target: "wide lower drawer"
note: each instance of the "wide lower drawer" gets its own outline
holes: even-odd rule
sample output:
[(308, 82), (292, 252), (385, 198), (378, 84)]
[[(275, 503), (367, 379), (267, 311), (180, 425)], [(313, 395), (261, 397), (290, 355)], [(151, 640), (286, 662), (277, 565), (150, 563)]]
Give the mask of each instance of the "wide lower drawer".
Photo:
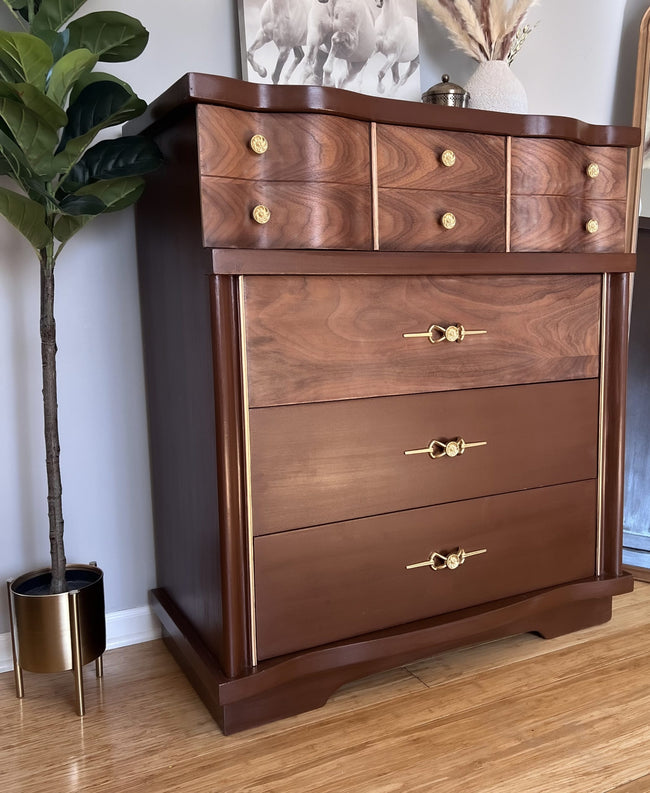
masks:
[(356, 250), (371, 250), (372, 244), (370, 188), (366, 186), (313, 182), (286, 182), (252, 181), (203, 176), (201, 180), (201, 194), (204, 244), (208, 247), (351, 249)]
[[(600, 276), (588, 275), (497, 276), (456, 277), (252, 276), (244, 280), (245, 323), (249, 397), (252, 406), (296, 403), (594, 377), (598, 376), (599, 354)], [(443, 342), (441, 330), (456, 325), (486, 333)]]
[(378, 192), (378, 211), (379, 249), (389, 251), (450, 251), (498, 252), (505, 251), (505, 201), (503, 195), (491, 194), (445, 192), (430, 190), (388, 189), (380, 188)]
[(511, 251), (574, 252), (607, 253), (625, 251), (625, 201), (594, 199), (579, 200), (573, 197), (540, 195), (534, 196), (512, 195)]
[[(337, 402), (251, 410), (250, 416), (253, 531), (258, 535), (387, 512), (596, 477), (597, 471), (598, 405), (598, 380), (579, 381)], [(452, 446), (443, 454), (443, 445), (459, 440), (486, 445), (469, 446), (461, 453)]]
[[(589, 481), (433, 507), (254, 539), (254, 552), (258, 656), (262, 659), (457, 610), (595, 575), (596, 481)], [(450, 553), (485, 551), (467, 558), (454, 569), (434, 569), (428, 564), (408, 570), (407, 566), (432, 559), (438, 568)]]

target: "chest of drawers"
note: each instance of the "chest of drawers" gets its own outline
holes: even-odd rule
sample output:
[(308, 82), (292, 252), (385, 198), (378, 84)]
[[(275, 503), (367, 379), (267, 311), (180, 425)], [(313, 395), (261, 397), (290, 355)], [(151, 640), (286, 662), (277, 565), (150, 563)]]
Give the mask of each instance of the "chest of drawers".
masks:
[(639, 142), (635, 129), (590, 126), (568, 119), (507, 115), (370, 98), (334, 89), (259, 86), (219, 77), (189, 74), (152, 105), (143, 125), (165, 153), (166, 167), (153, 176), (136, 213), (149, 413), (158, 584), (151, 597), (171, 650), (226, 733), (319, 706), (346, 681), (457, 646), (530, 630), (548, 637), (608, 620), (613, 595), (630, 590), (633, 581), (620, 571), (622, 457), (629, 280), (635, 257), (626, 251), (627, 152)]

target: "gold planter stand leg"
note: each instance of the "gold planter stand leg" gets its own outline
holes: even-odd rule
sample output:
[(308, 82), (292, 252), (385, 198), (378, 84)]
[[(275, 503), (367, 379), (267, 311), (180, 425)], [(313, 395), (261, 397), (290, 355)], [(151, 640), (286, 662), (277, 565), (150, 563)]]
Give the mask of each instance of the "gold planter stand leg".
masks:
[(17, 645), (16, 641), (13, 604), (11, 593), (11, 588), (12, 580), (7, 580), (7, 588), (9, 604), (10, 629), (11, 635), (12, 650), (14, 674), (16, 693), (17, 698), (24, 698), (24, 689), (22, 669), (18, 662)]
[(70, 630), (71, 636), (73, 673), (75, 682), (75, 702), (77, 714), (82, 717), (85, 712), (83, 680), (82, 645), (78, 603), (79, 593), (78, 589), (68, 592), (68, 601), (70, 616)]

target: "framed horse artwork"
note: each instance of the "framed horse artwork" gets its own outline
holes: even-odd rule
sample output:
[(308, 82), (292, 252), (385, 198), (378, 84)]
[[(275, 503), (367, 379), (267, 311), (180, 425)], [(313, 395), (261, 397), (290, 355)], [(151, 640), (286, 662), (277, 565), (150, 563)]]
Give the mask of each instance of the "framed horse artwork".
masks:
[(420, 101), (419, 47), (417, 19), (417, 0), (238, 0), (243, 78), (252, 82), (282, 84), (329, 85), (373, 95), (381, 95), (415, 101)]

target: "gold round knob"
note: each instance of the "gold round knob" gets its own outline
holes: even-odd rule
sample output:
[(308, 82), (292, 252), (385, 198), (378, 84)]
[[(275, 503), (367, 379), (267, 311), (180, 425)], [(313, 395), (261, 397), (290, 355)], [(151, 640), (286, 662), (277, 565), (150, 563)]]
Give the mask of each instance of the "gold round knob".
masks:
[(599, 167), (597, 163), (592, 162), (587, 166), (586, 170), (587, 176), (593, 179), (598, 177), (600, 173)]
[(585, 225), (585, 228), (588, 233), (593, 234), (597, 232), (599, 228), (598, 220), (591, 218), (593, 219), (589, 219)]
[(268, 148), (268, 141), (263, 135), (259, 134), (254, 134), (249, 141), (249, 145), (253, 152), (257, 154), (262, 154), (266, 152)]
[(254, 221), (261, 225), (265, 224), (270, 221), (271, 214), (270, 210), (266, 206), (262, 205), (256, 205), (252, 211), (252, 217)]
[(455, 153), (451, 150), (444, 150), (441, 156), (441, 161), (444, 166), (448, 167), (452, 167), (456, 162), (456, 157)]
[(453, 570), (458, 568), (461, 563), (461, 559), (459, 553), (450, 553), (446, 559), (446, 565), (448, 569)]
[(440, 222), (445, 229), (449, 230), (453, 229), (456, 225), (456, 218), (454, 214), (450, 212), (447, 212), (442, 215)]
[(452, 458), (456, 456), (461, 453), (461, 447), (459, 441), (451, 441), (446, 444), (446, 455)]

